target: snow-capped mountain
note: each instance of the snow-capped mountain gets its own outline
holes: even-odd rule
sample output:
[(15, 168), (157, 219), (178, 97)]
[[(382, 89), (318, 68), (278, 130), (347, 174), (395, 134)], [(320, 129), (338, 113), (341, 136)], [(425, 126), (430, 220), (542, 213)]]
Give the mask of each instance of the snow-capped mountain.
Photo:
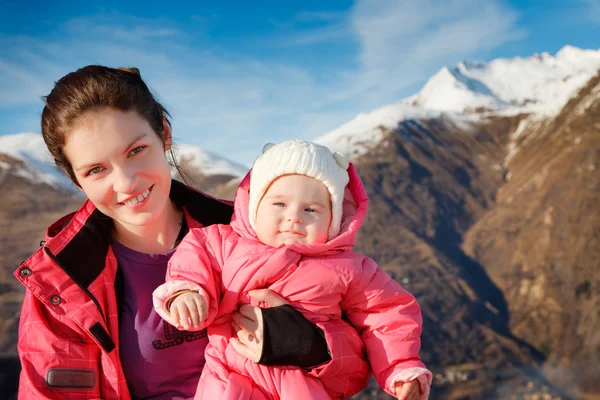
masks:
[(194, 168), (201, 172), (204, 176), (223, 175), (228, 175), (236, 177), (240, 177), (246, 174), (249, 169), (249, 167), (236, 163), (210, 151), (204, 150), (196, 146), (184, 145), (176, 145), (174, 152), (179, 163), (186, 161), (188, 167)]
[(412, 121), (418, 124), (418, 120), (443, 119), (450, 123), (463, 127), (468, 127), (470, 123), (478, 121), (479, 117), (472, 114), (438, 110), (431, 110), (401, 102), (399, 102), (368, 113), (361, 113), (352, 120), (316, 139), (314, 141), (328, 147), (333, 151), (339, 151), (351, 157), (359, 156), (368, 151), (371, 145), (379, 143), (384, 136), (386, 130), (396, 128), (404, 121)]
[(462, 62), (452, 67), (444, 67), (430, 79), (419, 93), (403, 101), (427, 109), (453, 111), (482, 111), (501, 112), (505, 114), (515, 114), (525, 112), (532, 112), (548, 115), (555, 115), (565, 104), (600, 68), (600, 50), (585, 50), (565, 45), (554, 57), (547, 53), (537, 54), (527, 58), (499, 59), (488, 62)]
[[(20, 133), (11, 135), (0, 136), (0, 153), (3, 153), (23, 162), (23, 165), (11, 172), (36, 183), (45, 183), (54, 186), (59, 186), (65, 188), (74, 188), (72, 182), (55, 165), (40, 134), (32, 133)], [(9, 165), (5, 163), (0, 163), (0, 169), (8, 169)]]
[[(48, 151), (41, 135), (36, 133), (20, 133), (10, 135), (0, 136), (0, 154), (4, 153), (24, 163), (17, 168), (12, 168), (11, 173), (21, 176), (35, 183), (44, 183), (65, 188), (74, 189), (73, 184), (55, 165)], [(179, 164), (185, 165), (185, 168), (195, 170), (205, 176), (222, 175), (237, 177), (243, 176), (248, 171), (248, 167), (238, 164), (218, 155), (195, 146), (187, 145), (178, 145), (174, 152)], [(10, 169), (10, 164), (0, 161), (0, 169)]]
[(421, 91), (396, 103), (368, 113), (362, 113), (347, 123), (315, 140), (336, 150), (350, 154), (363, 154), (369, 143), (378, 143), (381, 137), (381, 128), (396, 128), (402, 121), (438, 118), (443, 118), (456, 124), (463, 125), (494, 115), (532, 114), (541, 118), (554, 116), (600, 69), (600, 50), (586, 50), (565, 45), (554, 57), (547, 53), (537, 54), (526, 58), (498, 59), (488, 62), (462, 62), (450, 67), (444, 67), (428, 80)]
[[(531, 114), (533, 119), (550, 117), (557, 114), (567, 102), (600, 68), (600, 50), (586, 50), (566, 45), (554, 56), (547, 53), (537, 54), (526, 58), (498, 59), (488, 62), (463, 61), (453, 66), (443, 68), (428, 80), (420, 92), (395, 103), (370, 112), (360, 114), (350, 121), (314, 140), (352, 157), (363, 154), (374, 144), (379, 143), (388, 129), (394, 129), (407, 121), (417, 124), (421, 121), (435, 119), (468, 131), (469, 127), (490, 116), (503, 115)], [(0, 137), (0, 153), (6, 153), (27, 163), (27, 167), (16, 172), (33, 180), (67, 187), (71, 185), (67, 178), (55, 168), (40, 135), (32, 132)], [(205, 176), (226, 175), (237, 177), (243, 176), (248, 168), (209, 151), (185, 144), (176, 148), (176, 156), (179, 162)], [(529, 122), (523, 121), (522, 129)]]

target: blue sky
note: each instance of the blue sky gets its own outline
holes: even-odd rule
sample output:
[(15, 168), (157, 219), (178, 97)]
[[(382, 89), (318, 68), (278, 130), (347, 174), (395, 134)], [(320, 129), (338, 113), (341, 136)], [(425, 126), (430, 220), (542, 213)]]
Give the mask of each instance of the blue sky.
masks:
[(348, 121), (356, 115), (397, 101), (418, 91), (429, 77), (442, 67), (464, 60), (489, 60), (500, 57), (523, 57), (542, 52), (554, 54), (565, 45), (600, 49), (600, 0), (535, 1), (471, 0), (383, 0), (283, 2), (279, 1), (247, 1), (197, 2), (181, 5), (155, 1), (70, 2), (57, 0), (29, 2), (2, 0), (0, 9), (0, 135), (28, 131), (39, 132), (39, 119), (43, 105), (40, 96), (47, 95), (55, 81), (65, 74), (87, 64), (139, 67), (144, 78), (173, 116), (175, 138), (181, 143), (198, 145), (244, 164), (250, 163), (267, 141), (275, 142), (290, 138), (312, 139)]

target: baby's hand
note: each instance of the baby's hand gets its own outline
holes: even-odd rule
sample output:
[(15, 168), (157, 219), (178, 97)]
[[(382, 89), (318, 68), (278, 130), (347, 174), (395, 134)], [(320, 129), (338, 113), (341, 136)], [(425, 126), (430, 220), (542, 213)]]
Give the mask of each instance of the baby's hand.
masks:
[(395, 387), (395, 393), (396, 397), (400, 400), (419, 400), (420, 396), (420, 385), (417, 379), (407, 382), (396, 382)]
[(183, 293), (175, 298), (170, 305), (169, 310), (172, 318), (178, 329), (188, 330), (191, 328), (198, 328), (205, 320), (207, 318), (208, 310), (206, 299), (201, 295), (199, 293), (190, 291)]

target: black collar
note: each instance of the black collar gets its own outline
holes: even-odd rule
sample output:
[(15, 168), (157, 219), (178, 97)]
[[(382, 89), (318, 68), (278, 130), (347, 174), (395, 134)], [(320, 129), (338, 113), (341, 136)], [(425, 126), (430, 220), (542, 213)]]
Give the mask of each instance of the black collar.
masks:
[[(55, 256), (59, 264), (72, 279), (81, 287), (87, 288), (101, 273), (105, 267), (106, 257), (110, 243), (113, 224), (112, 219), (95, 209), (82, 227), (68, 244)], [(192, 218), (204, 226), (220, 223), (226, 224), (230, 222), (233, 211), (231, 203), (221, 201), (208, 196), (177, 181), (173, 180), (171, 185), (170, 198), (178, 207), (185, 209)]]

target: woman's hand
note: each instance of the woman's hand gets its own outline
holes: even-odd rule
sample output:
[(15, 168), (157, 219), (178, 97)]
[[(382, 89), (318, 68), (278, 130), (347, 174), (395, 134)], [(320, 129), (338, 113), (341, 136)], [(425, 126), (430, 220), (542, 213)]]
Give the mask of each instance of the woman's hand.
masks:
[[(239, 312), (234, 312), (232, 325), (237, 334), (237, 338), (230, 339), (231, 345), (238, 353), (255, 362), (259, 361), (262, 354), (264, 334), (263, 319), (260, 307), (245, 304), (240, 307)], [(269, 307), (275, 307), (287, 304), (280, 296), (267, 289), (250, 290), (248, 293), (250, 297), (259, 302), (263, 302)]]
[(420, 396), (420, 385), (417, 379), (407, 382), (396, 382), (395, 387), (395, 393), (396, 397), (400, 400), (419, 400)]

